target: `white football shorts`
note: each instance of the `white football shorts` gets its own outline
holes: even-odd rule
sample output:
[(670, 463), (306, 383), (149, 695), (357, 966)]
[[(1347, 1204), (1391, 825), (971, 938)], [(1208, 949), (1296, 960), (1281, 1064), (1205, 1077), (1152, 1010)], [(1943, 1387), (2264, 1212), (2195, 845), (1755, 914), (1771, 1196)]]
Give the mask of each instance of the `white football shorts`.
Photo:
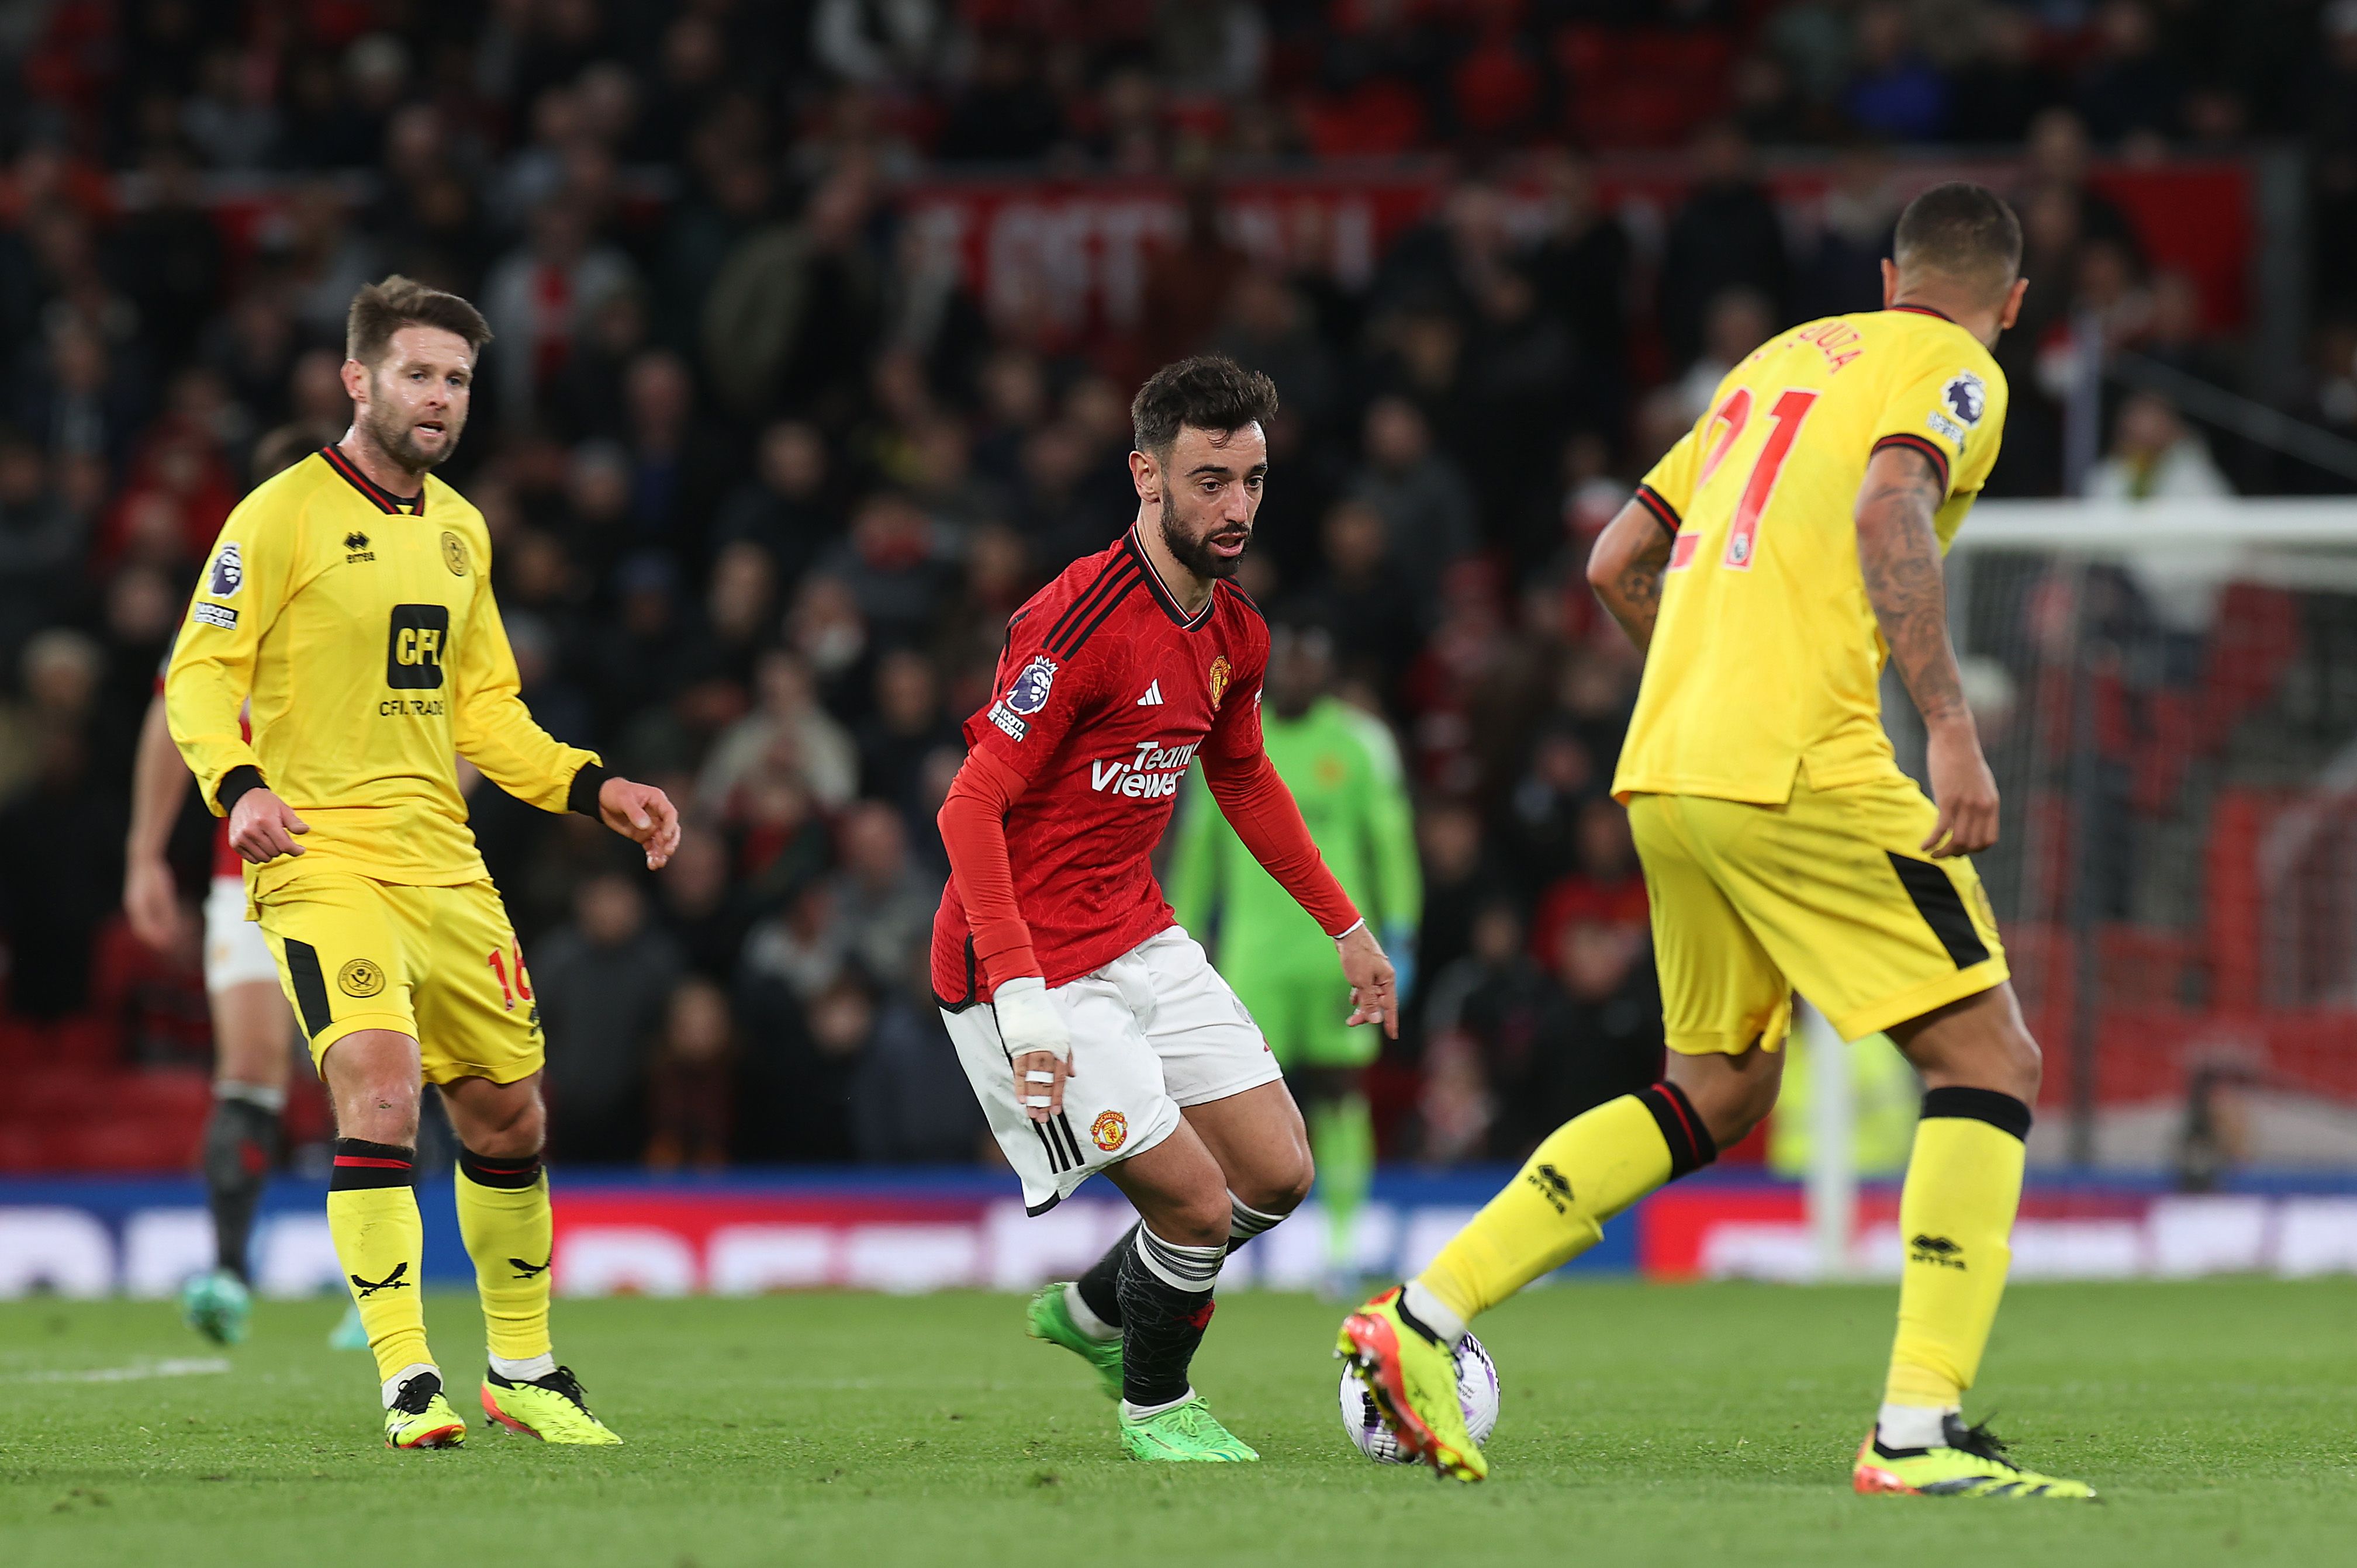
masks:
[(950, 1036), (1002, 1150), (1021, 1179), (1027, 1211), (1039, 1215), (1067, 1197), (1092, 1173), (1156, 1146), (1178, 1128), (1181, 1108), (1222, 1100), (1283, 1077), (1249, 1012), (1183, 929), (1173, 925), (1106, 965), (1049, 993), (1071, 1035), (1074, 1072), (1066, 1084), (1063, 1112), (1045, 1122), (1032, 1122), (1019, 1106), (1012, 1066), (989, 1003), (942, 1013)]
[(203, 908), (204, 930), (203, 967), (206, 988), (210, 993), (249, 982), (279, 984), (277, 967), (258, 923), (247, 919), (248, 896), (242, 877), (214, 877), (211, 882)]

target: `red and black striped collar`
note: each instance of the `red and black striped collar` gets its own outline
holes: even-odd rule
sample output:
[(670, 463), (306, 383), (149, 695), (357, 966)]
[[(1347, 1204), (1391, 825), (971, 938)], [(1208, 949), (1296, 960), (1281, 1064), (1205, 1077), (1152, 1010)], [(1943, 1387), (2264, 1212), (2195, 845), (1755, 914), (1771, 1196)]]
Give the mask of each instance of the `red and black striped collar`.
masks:
[(396, 496), (372, 481), (333, 444), (319, 448), (319, 454), (332, 468), (385, 513), (407, 513), (422, 517), (425, 510), (425, 493), (422, 480), (419, 494), (412, 499)]
[(1933, 307), (1918, 304), (1900, 304), (1889, 306), (1890, 311), (1929, 315), (1954, 325), (1954, 318)]
[(1200, 610), (1189, 616), (1166, 585), (1145, 550), (1135, 522), (1124, 538), (1124, 546), (1143, 570), (1144, 579), (1156, 602), (1173, 623), (1184, 630), (1197, 629), (1210, 619), (1218, 602), (1216, 592), (1208, 596)]

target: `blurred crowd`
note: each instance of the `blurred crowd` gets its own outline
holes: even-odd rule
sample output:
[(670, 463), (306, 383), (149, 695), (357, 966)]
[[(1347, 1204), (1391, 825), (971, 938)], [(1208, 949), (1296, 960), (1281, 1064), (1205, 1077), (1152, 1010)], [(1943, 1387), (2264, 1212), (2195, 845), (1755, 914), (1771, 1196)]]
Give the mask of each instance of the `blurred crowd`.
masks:
[[(10, 1018), (105, 1017), (133, 1062), (203, 1059), (195, 955), (140, 952), (115, 915), (130, 751), (199, 561), (246, 488), (342, 432), (341, 321), (359, 285), (397, 270), (475, 298), (496, 330), (451, 480), (486, 514), (527, 701), (549, 730), (671, 791), (690, 822), (673, 866), (650, 878), (593, 822), (543, 815), (474, 780), (476, 831), (522, 933), (548, 1034), (559, 1153), (597, 1162), (955, 1162), (979, 1158), (981, 1124), (930, 1001), (921, 956), (945, 866), (932, 823), (1013, 608), (1071, 559), (1111, 542), (1133, 514), (1126, 400), (1141, 368), (1211, 349), (1270, 372), (1286, 400), (1246, 586), (1280, 617), (1329, 632), (1343, 696), (1394, 724), (1416, 791), (1427, 887), (1411, 1026), (1377, 1075), (1385, 1153), (1437, 1160), (1511, 1156), (1658, 1049), (1642, 885), (1609, 781), (1637, 668), (1580, 577), (1586, 545), (1734, 360), (1790, 320), (1878, 305), (1900, 144), (1968, 139), (2018, 158), (2034, 315), (2007, 345), (2017, 405), (1996, 490), (2051, 494), (2063, 464), (2050, 327), (2092, 312), (2111, 341), (2222, 386), (2252, 385), (2241, 344), (2205, 334), (2192, 283), (2151, 263), (2134, 225), (2088, 182), (2089, 163), (2293, 136), (2311, 153), (2319, 356), (2298, 412), (2357, 428), (2357, 2), (1524, 0), (694, 1), (0, 0), (0, 338), (10, 358), (0, 422), (0, 913)], [(1175, 180), (1186, 218), (1146, 262), (1135, 332), (1082, 338), (985, 304), (912, 241), (897, 194), (916, 175), (981, 164)], [(1231, 170), (1415, 151), (1452, 160), (1447, 196), (1363, 276), (1256, 263), (1222, 226), (1219, 179)], [(2123, 494), (2222, 492), (2229, 466), (2166, 401), (2124, 406), (2096, 484)], [(1686, 193), (1651, 237), (1598, 201), (1591, 153), (1634, 141), (1679, 148)], [(1806, 143), (1835, 160), (1820, 217), (1799, 232), (1760, 181), (1759, 147)], [(210, 823), (193, 802), (175, 845), (193, 899), (206, 874)], [(1506, 183), (1543, 195), (1543, 229), (1503, 221)], [(2341, 483), (2268, 468), (2257, 482)]]

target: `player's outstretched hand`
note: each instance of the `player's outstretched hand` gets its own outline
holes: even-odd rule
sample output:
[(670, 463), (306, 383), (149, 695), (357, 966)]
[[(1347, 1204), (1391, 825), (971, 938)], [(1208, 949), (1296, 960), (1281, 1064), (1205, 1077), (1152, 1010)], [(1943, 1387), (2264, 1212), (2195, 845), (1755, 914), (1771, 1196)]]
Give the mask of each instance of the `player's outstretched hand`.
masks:
[(992, 1004), (1002, 1044), (1010, 1056), (1017, 1103), (1031, 1121), (1044, 1122), (1062, 1111), (1066, 1081), (1073, 1072), (1069, 1032), (1040, 976), (1010, 979), (996, 986)]
[(157, 952), (171, 952), (179, 946), (186, 918), (169, 865), (161, 856), (133, 854), (127, 861), (123, 906), (130, 927), (138, 940)]
[(647, 869), (660, 870), (677, 849), (681, 830), (677, 811), (662, 789), (616, 777), (606, 779), (599, 787), (598, 799), (601, 819), (611, 829), (640, 844), (645, 849)]
[(231, 846), (248, 863), (264, 864), (283, 855), (300, 855), (306, 852), (294, 836), (307, 833), (307, 826), (286, 803), (265, 786), (249, 789), (239, 797), (230, 814), (228, 834)]
[(1929, 737), (1926, 761), (1938, 816), (1932, 833), (1920, 846), (1936, 859), (1981, 853), (1998, 841), (1999, 802), (1996, 785), (1975, 731), (1969, 725), (1935, 726)]
[(1345, 977), (1350, 984), (1353, 1010), (1346, 1023), (1351, 1026), (1371, 1023), (1381, 1023), (1387, 1036), (1396, 1040), (1399, 1027), (1396, 976), (1394, 967), (1363, 923), (1337, 940), (1338, 953)]

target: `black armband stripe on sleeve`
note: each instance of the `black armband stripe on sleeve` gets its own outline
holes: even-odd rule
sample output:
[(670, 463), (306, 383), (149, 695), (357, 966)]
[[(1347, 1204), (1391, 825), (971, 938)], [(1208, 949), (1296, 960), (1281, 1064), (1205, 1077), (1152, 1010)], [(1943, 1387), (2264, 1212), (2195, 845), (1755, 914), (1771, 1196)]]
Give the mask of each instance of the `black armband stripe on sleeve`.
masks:
[(1677, 511), (1655, 490), (1647, 485), (1641, 483), (1636, 488), (1632, 499), (1651, 513), (1666, 532), (1674, 537), (1679, 531), (1682, 521)]
[(1947, 493), (1952, 479), (1948, 454), (1930, 438), (1909, 434), (1895, 434), (1882, 437), (1874, 444), (1872, 454), (1892, 447), (1904, 447), (1920, 453), (1932, 464), (1943, 495)]
[(579, 768), (569, 786), (566, 800), (566, 811), (597, 819), (601, 815), (598, 797), (603, 782), (617, 776), (595, 761), (587, 761)]
[(229, 770), (217, 787), (215, 799), (225, 815), (233, 811), (238, 800), (253, 789), (266, 787), (266, 781), (257, 767), (251, 765), (241, 765)]

